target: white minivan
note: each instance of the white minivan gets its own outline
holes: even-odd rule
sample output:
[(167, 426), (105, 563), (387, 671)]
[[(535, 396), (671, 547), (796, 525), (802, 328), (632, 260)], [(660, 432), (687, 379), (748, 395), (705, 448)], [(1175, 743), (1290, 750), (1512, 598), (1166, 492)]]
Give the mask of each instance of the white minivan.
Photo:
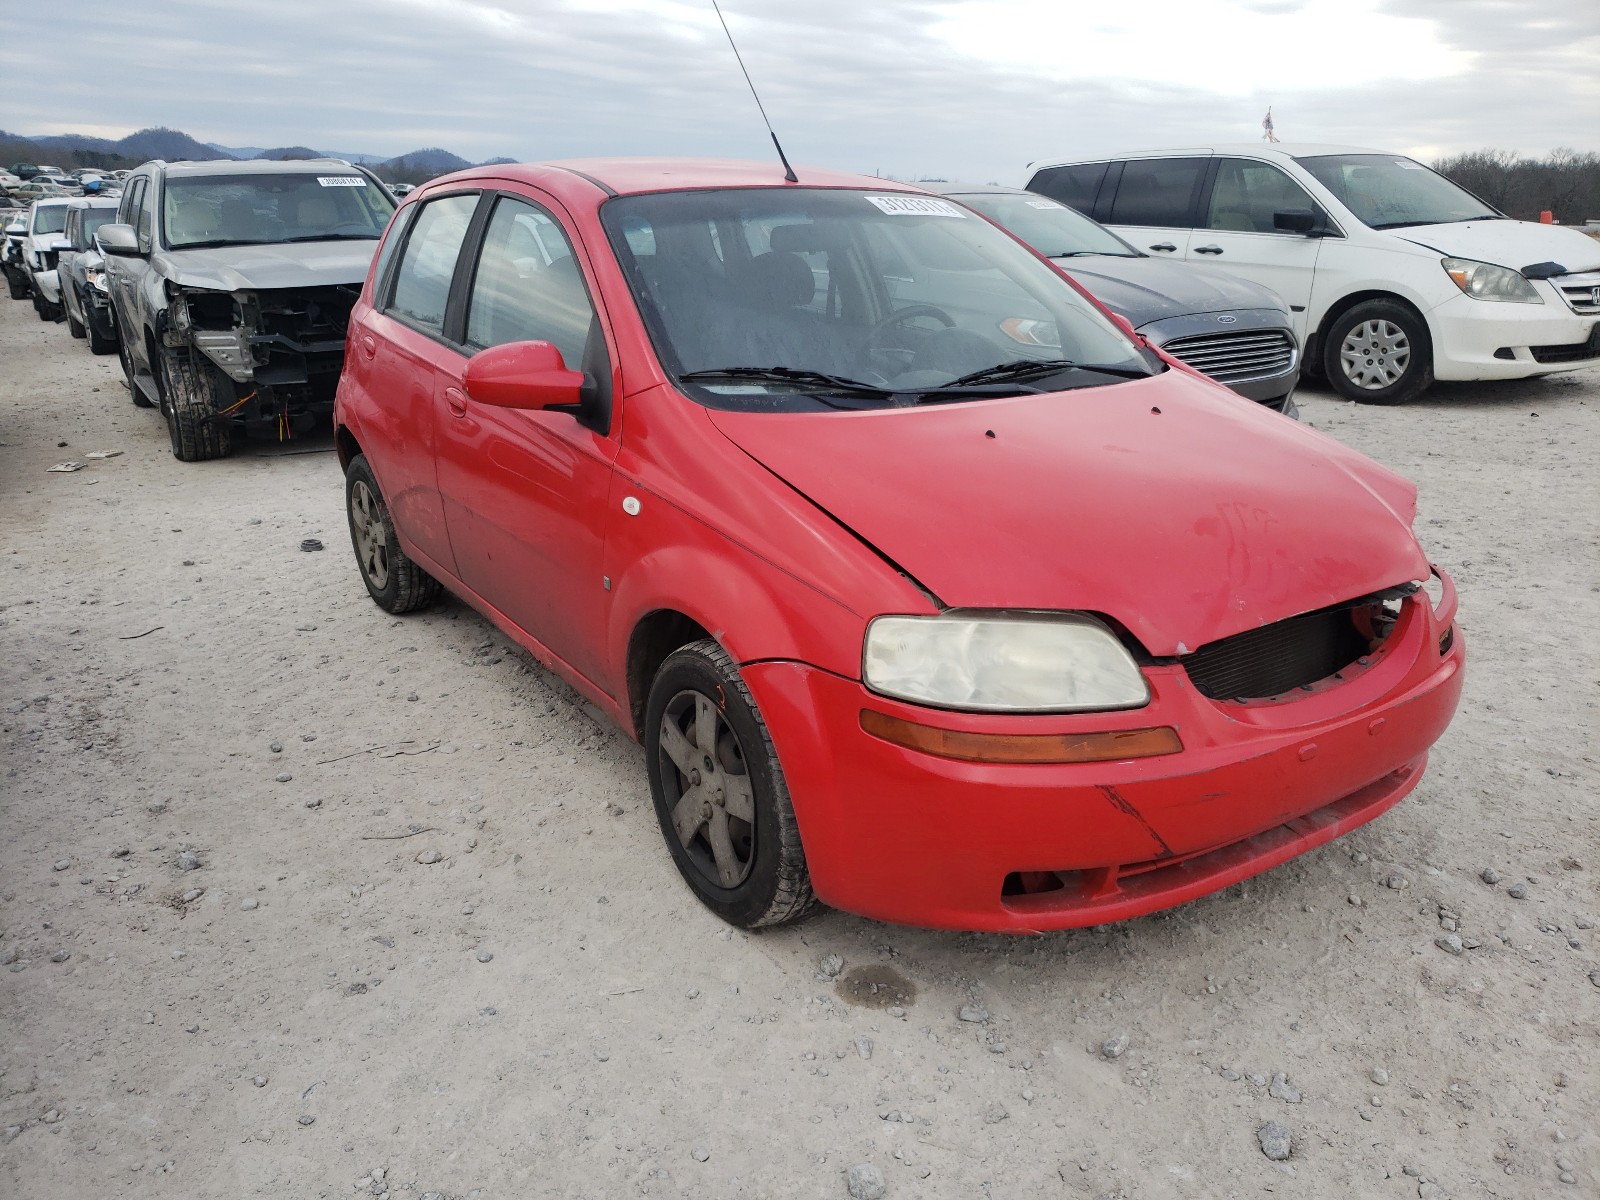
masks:
[(1573, 229), (1513, 220), (1423, 165), (1404, 156), (1350, 147), (1282, 143), (1227, 145), (1031, 164), (1026, 188), (1078, 209), (1154, 255), (1216, 264), (1273, 289), (1287, 301), (1310, 368), (1324, 373), (1337, 392), (1356, 401), (1386, 405), (1410, 400), (1439, 380), (1490, 380), (1538, 376), (1600, 363), (1600, 243)]

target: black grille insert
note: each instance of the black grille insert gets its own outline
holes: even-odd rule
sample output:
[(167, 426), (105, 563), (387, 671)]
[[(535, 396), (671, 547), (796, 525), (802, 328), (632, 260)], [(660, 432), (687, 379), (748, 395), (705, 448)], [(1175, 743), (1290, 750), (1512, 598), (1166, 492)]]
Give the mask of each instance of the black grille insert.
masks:
[(1357, 628), (1350, 604), (1297, 616), (1207, 644), (1181, 660), (1195, 688), (1211, 699), (1256, 699), (1279, 695), (1332, 676), (1369, 652), (1370, 642)]

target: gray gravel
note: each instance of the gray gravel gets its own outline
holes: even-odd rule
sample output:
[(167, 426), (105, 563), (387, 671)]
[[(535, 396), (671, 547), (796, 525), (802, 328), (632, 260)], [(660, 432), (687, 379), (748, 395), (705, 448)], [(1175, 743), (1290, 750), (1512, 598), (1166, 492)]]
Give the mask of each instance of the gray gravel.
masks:
[(1289, 1159), (1291, 1152), (1291, 1132), (1284, 1126), (1275, 1121), (1268, 1121), (1257, 1128), (1257, 1138), (1262, 1152), (1269, 1160), (1282, 1161)]
[(879, 1200), (886, 1195), (887, 1187), (883, 1173), (875, 1165), (863, 1163), (850, 1167), (846, 1180), (848, 1194), (852, 1200)]

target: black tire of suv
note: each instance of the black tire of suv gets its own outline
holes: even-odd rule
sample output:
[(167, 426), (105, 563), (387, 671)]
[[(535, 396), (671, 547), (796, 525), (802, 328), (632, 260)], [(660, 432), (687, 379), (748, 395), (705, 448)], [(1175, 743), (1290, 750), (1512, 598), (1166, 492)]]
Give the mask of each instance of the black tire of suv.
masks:
[(85, 339), (87, 331), (83, 323), (73, 316), (70, 306), (66, 305), (64, 298), (62, 307), (66, 317), (66, 321), (70, 336), (75, 339)]
[[(1321, 346), (1321, 364), (1328, 384), (1342, 397), (1359, 403), (1388, 406), (1409, 402), (1431, 387), (1434, 381), (1431, 339), (1425, 321), (1409, 307), (1391, 300), (1369, 300), (1353, 306), (1332, 323)], [(1407, 363), (1399, 376), (1386, 387), (1373, 389), (1363, 387), (1350, 378), (1345, 369), (1341, 353), (1345, 339), (1357, 327), (1369, 323), (1383, 324), (1399, 329), (1408, 347)]]
[(197, 363), (189, 356), (168, 348), (160, 350), (161, 387), (162, 399), (174, 456), (184, 462), (206, 461), (227, 456), (232, 451), (232, 430), (226, 418), (214, 419), (216, 390), (213, 370), (207, 364)]
[(5, 272), (9, 294), (11, 300), (23, 300), (29, 297), (30, 289), (26, 280), (20, 277), (19, 273), (8, 269)]
[(60, 311), (59, 306), (52, 304), (40, 293), (35, 290), (33, 297), (33, 301), (36, 313), (42, 322), (53, 323), (59, 319)]
[[(433, 603), (443, 590), (439, 582), (411, 559), (399, 544), (387, 506), (367, 460), (358, 453), (346, 468), (346, 511), (354, 550), (362, 578), (372, 599), (379, 607), (392, 614), (402, 614), (425, 608)], [(371, 569), (363, 559), (363, 532), (380, 544), (383, 560), (381, 570)], [(367, 524), (359, 513), (370, 516), (372, 528), (364, 530), (357, 523)], [(382, 576), (382, 584), (374, 580), (374, 572)], [(358, 506), (358, 488), (365, 491)]]
[[(768, 927), (801, 921), (821, 907), (813, 890), (800, 833), (781, 766), (767, 726), (729, 653), (715, 640), (706, 639), (681, 647), (665, 659), (652, 682), (646, 706), (644, 737), (647, 771), (658, 821), (674, 863), (697, 898), (726, 922), (742, 928)], [(673, 811), (686, 789), (682, 775), (662, 745), (663, 724), (674, 705), (687, 696), (712, 705), (736, 745), (750, 785), (754, 819), (750, 834), (752, 849), (746, 876), (728, 888), (711, 879), (703, 861), (699, 865), (674, 826)]]
[(91, 355), (101, 356), (118, 353), (120, 349), (120, 340), (115, 335), (107, 337), (99, 333), (92, 317), (86, 322), (86, 334)]

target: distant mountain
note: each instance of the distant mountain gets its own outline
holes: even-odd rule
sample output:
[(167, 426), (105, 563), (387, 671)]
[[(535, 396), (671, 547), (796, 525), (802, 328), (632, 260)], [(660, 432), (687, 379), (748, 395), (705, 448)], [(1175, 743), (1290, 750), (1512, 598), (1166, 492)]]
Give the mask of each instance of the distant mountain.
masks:
[[(210, 161), (259, 158), (278, 160), (302, 158), (331, 157), (370, 167), (392, 182), (418, 182), (475, 165), (471, 162), (442, 148), (428, 146), (390, 159), (371, 154), (318, 150), (306, 146), (254, 147), (231, 147), (216, 143), (203, 143), (178, 130), (159, 127), (140, 130), (121, 139), (94, 138), (81, 135), (51, 135), (27, 137), (0, 131), (0, 157), (6, 165), (14, 161), (53, 162), (64, 167), (84, 166), (104, 168), (133, 167), (155, 158), (171, 161)], [(510, 158), (493, 158), (483, 166), (519, 161)]]

